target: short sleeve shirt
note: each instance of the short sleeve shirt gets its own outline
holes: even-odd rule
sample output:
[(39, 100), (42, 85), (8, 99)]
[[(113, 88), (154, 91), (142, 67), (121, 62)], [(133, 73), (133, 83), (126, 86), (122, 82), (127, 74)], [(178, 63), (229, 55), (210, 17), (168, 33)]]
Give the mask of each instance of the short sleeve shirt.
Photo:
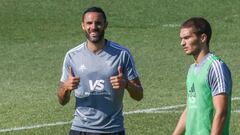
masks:
[(67, 81), (69, 68), (70, 66), (72, 69), (72, 71), (75, 76), (80, 77), (80, 82), (78, 88), (74, 90), (76, 99), (76, 110), (74, 114), (74, 118), (73, 123), (71, 129), (79, 131), (93, 132), (102, 133), (107, 133), (116, 132), (124, 130), (122, 109), (123, 105), (122, 102), (123, 98), (124, 90), (114, 90), (110, 81), (110, 77), (118, 75), (118, 68), (121, 68), (123, 72), (124, 78), (131, 80), (136, 78), (139, 76), (136, 70), (135, 65), (133, 58), (128, 49), (118, 44), (111, 41), (107, 41), (105, 47), (100, 51), (96, 54), (90, 51), (87, 46), (86, 42), (68, 51), (66, 55), (64, 60), (63, 67), (62, 76), (60, 81)]

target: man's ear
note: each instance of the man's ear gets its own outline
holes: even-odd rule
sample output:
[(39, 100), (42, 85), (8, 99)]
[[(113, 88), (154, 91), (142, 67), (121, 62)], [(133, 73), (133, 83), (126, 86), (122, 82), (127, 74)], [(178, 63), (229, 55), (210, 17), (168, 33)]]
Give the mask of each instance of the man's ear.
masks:
[(201, 43), (207, 43), (207, 38), (208, 38), (206, 34), (204, 32), (203, 35), (202, 33), (200, 37)]
[(104, 30), (105, 29), (106, 31), (108, 24), (108, 22), (105, 22)]
[(85, 29), (84, 24), (85, 23), (81, 22), (81, 26), (84, 31)]

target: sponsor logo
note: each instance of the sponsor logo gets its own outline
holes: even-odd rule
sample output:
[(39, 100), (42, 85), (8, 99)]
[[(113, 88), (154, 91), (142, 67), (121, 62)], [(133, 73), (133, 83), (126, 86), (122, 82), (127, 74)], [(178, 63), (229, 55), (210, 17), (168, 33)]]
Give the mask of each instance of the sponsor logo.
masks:
[(89, 80), (90, 91), (92, 92), (95, 91), (103, 91), (104, 89), (104, 80), (100, 80), (92, 81), (94, 80)]
[(92, 81), (94, 80), (89, 80), (89, 88), (91, 89), (86, 90), (88, 89), (76, 90), (75, 92), (75, 96), (79, 98), (82, 98), (87, 97), (91, 95), (111, 95), (111, 93), (105, 90), (104, 83), (106, 81), (102, 80), (98, 80)]

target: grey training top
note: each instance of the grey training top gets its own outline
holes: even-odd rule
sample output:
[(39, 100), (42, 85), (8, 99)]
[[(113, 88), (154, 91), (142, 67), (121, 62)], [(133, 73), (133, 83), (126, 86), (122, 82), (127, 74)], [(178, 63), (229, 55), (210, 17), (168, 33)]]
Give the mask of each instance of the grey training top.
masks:
[(128, 49), (118, 44), (111, 41), (106, 40), (106, 44), (104, 48), (99, 52), (95, 54), (88, 49), (86, 42), (85, 42), (70, 50), (67, 53), (64, 60), (63, 67), (62, 76), (60, 81), (64, 82), (68, 79), (68, 75), (69, 67), (71, 67), (73, 72), (74, 76), (80, 77), (80, 82), (78, 87), (75, 91), (76, 103), (76, 108), (72, 125), (71, 129), (74, 130), (87, 132), (100, 133), (109, 133), (118, 132), (124, 130), (123, 121), (123, 115), (122, 110), (123, 106), (122, 102), (124, 93), (124, 90), (113, 90), (110, 81), (110, 77), (118, 75), (118, 67), (122, 68), (124, 78), (131, 80), (139, 76), (135, 68), (134, 61)]

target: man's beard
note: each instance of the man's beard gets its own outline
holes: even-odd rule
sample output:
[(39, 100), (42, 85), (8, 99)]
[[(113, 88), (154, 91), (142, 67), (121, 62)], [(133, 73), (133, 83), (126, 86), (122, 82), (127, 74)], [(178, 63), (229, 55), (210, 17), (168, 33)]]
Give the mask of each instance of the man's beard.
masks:
[(104, 37), (105, 32), (104, 31), (100, 32), (101, 33), (97, 36), (93, 37), (89, 36), (91, 35), (89, 34), (85, 31), (85, 35), (88, 40), (93, 43), (99, 43), (101, 40), (102, 42), (102, 40)]

